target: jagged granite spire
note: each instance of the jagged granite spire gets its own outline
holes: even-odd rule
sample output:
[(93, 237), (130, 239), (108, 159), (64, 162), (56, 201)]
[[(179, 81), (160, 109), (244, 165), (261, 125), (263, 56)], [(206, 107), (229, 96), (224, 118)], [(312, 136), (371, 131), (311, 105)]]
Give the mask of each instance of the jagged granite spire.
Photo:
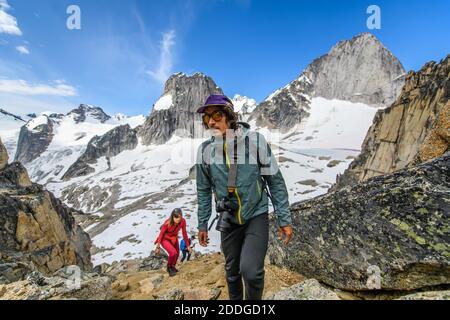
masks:
[(171, 76), (166, 82), (164, 92), (160, 99), (156, 102), (150, 115), (142, 127), (139, 131), (143, 144), (148, 145), (153, 143), (160, 144), (167, 142), (172, 136), (176, 129), (183, 130), (192, 137), (200, 137), (203, 133), (200, 115), (196, 114), (196, 110), (202, 105), (211, 94), (223, 94), (222, 89), (217, 86), (213, 79), (201, 73), (196, 73), (191, 76), (182, 73), (178, 73)]
[(386, 107), (393, 103), (400, 93), (404, 83), (405, 70), (399, 60), (373, 35), (369, 33), (363, 33), (349, 40), (341, 41), (332, 48), (328, 54), (321, 57), (309, 65), (304, 72), (313, 83), (312, 97), (321, 97), (329, 99), (337, 99), (363, 103), (379, 107)]
[(397, 97), (404, 83), (405, 70), (397, 58), (390, 53), (376, 37), (369, 33), (363, 33), (349, 40), (341, 41), (332, 48), (329, 53), (313, 61), (297, 79), (272, 94), (255, 109), (250, 119), (255, 119), (258, 126), (277, 128), (286, 131), (290, 129), (309, 115), (310, 99), (316, 97), (345, 100), (353, 102), (360, 102), (377, 107), (385, 107), (391, 104)]

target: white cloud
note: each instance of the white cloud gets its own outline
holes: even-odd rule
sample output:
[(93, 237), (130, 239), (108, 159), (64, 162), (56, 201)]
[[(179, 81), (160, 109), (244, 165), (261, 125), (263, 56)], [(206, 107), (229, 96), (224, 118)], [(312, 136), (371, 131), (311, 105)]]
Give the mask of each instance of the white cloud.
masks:
[(160, 82), (164, 83), (168, 79), (171, 74), (172, 70), (172, 50), (175, 44), (175, 30), (171, 30), (163, 34), (163, 38), (161, 42), (160, 53), (160, 59), (158, 69), (155, 71), (148, 71), (147, 73), (155, 79)]
[(10, 6), (7, 2), (7, 0), (0, 0), (0, 9), (2, 9), (6, 10), (10, 8)]
[(0, 106), (6, 110), (15, 114), (21, 115), (25, 115), (30, 113), (34, 113), (38, 114), (42, 112), (49, 111), (56, 113), (66, 113), (71, 110), (72, 110), (77, 101), (72, 101), (72, 98), (53, 96), (29, 96), (4, 93), (0, 92)]
[(8, 0), (0, 0), (0, 33), (4, 33), (8, 34), (21, 36), (22, 35), (22, 31), (20, 30), (18, 26), (17, 19), (13, 16), (6, 12), (9, 8), (10, 10), (10, 6), (7, 1)]
[(25, 46), (17, 46), (16, 49), (19, 53), (24, 54), (28, 54), (26, 55), (30, 54), (30, 53), (27, 47)]
[(0, 79), (0, 92), (6, 93), (10, 93), (24, 95), (36, 95), (59, 96), (68, 97), (78, 95), (77, 91), (74, 87), (60, 82), (53, 86), (49, 85), (41, 84), (33, 85), (24, 80), (7, 80)]

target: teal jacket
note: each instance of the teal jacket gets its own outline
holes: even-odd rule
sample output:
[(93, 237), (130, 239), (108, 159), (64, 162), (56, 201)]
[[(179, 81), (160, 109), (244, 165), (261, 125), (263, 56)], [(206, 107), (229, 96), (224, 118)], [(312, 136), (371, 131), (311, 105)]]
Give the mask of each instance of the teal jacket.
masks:
[[(250, 219), (264, 213), (268, 212), (268, 197), (265, 188), (269, 189), (275, 209), (279, 226), (284, 227), (292, 224), (286, 185), (284, 179), (269, 145), (262, 134), (250, 130), (250, 125), (240, 122), (235, 132), (237, 139), (237, 154), (238, 164), (235, 196), (231, 200), (237, 202), (239, 208), (237, 219), (240, 225), (244, 224)], [(234, 149), (234, 141), (225, 141), (220, 137), (213, 137), (199, 146), (196, 165), (196, 177), (198, 201), (198, 231), (206, 231), (212, 211), (212, 194), (217, 201), (228, 195), (228, 174), (230, 163), (230, 158), (233, 159)]]

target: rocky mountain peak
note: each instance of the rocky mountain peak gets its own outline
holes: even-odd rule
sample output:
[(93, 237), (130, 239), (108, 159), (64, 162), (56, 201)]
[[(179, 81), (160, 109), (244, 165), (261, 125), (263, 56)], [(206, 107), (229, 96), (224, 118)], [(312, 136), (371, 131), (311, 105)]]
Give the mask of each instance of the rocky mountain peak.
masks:
[(76, 162), (72, 164), (62, 178), (62, 180), (68, 180), (72, 178), (87, 175), (96, 171), (88, 164), (95, 164), (99, 158), (104, 157), (110, 158), (115, 156), (126, 150), (132, 150), (137, 146), (138, 142), (136, 132), (128, 125), (124, 125), (118, 126), (101, 136), (96, 136), (90, 140), (84, 153), (78, 158)]
[(373, 35), (369, 33), (363, 33), (349, 40), (341, 41), (332, 48), (329, 53), (317, 59), (304, 71), (314, 84), (312, 96), (330, 99), (337, 99), (363, 103), (377, 107), (387, 107), (397, 98), (404, 83), (405, 70), (399, 60)]
[(72, 116), (74, 119), (76, 123), (84, 122), (85, 121), (90, 118), (94, 119), (102, 123), (104, 123), (110, 119), (112, 118), (104, 112), (102, 108), (89, 105), (85, 104), (81, 104), (78, 108), (74, 109), (67, 114), (68, 116)]
[[(179, 111), (183, 111), (196, 112), (197, 108), (202, 104), (207, 97), (203, 101), (203, 96), (205, 92), (218, 92), (222, 93), (222, 91), (216, 84), (212, 78), (205, 75), (203, 73), (197, 72), (192, 75), (188, 75), (184, 73), (178, 73), (173, 75), (166, 81), (165, 86), (164, 93), (155, 105), (154, 108), (155, 111), (163, 110), (172, 107)], [(164, 98), (170, 95), (171, 97), (171, 105), (161, 106), (164, 101)]]
[(249, 114), (252, 113), (257, 106), (256, 100), (237, 94), (233, 97), (232, 101), (234, 106), (234, 111), (243, 115)]
[(349, 50), (354, 50), (351, 48), (354, 48), (364, 46), (380, 46), (384, 47), (382, 43), (371, 33), (369, 32), (364, 32), (362, 33), (357, 35), (352, 38), (353, 39), (340, 41), (334, 46), (333, 46), (328, 54), (331, 55), (335, 54), (341, 51), (346, 49)]
[(196, 112), (198, 108), (202, 105), (211, 94), (223, 94), (222, 89), (218, 87), (212, 78), (200, 73), (196, 73), (190, 76), (183, 73), (178, 73), (171, 76), (166, 82), (164, 92), (160, 99), (156, 102), (150, 115), (139, 132), (142, 139), (143, 143), (148, 145), (153, 143), (160, 144), (164, 143), (170, 139), (176, 130), (184, 130), (185, 136), (200, 137), (203, 133), (200, 116)]
[(376, 107), (385, 107), (391, 104), (398, 96), (404, 83), (405, 70), (398, 59), (373, 35), (369, 33), (363, 33), (349, 40), (339, 41), (328, 53), (313, 61), (301, 74), (297, 79), (272, 94), (258, 106), (250, 119), (255, 119), (258, 126), (266, 126), (287, 131), (300, 122), (309, 115), (308, 111), (312, 98), (318, 97), (364, 103)]

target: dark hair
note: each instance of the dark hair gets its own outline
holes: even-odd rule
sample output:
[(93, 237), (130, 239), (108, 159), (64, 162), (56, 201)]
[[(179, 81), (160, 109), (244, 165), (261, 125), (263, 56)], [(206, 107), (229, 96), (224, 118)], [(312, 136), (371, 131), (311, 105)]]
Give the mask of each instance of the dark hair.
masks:
[(170, 219), (169, 226), (173, 226), (175, 222), (174, 223), (174, 218), (177, 217), (182, 217), (182, 210), (179, 208), (177, 208), (173, 210), (171, 214)]
[[(227, 123), (232, 130), (236, 129), (238, 120), (238, 114), (234, 112), (233, 107), (231, 106), (221, 106), (219, 110), (225, 115)], [(205, 129), (209, 129), (208, 125), (206, 124), (202, 121), (203, 126)]]

